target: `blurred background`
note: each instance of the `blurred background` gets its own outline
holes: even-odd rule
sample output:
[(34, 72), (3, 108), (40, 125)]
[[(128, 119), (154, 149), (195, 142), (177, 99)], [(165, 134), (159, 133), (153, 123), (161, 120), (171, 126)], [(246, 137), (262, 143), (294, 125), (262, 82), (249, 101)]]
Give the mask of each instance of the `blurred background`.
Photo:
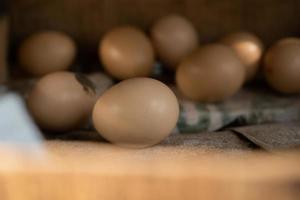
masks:
[[(103, 0), (99, 1), (95, 0), (66, 0), (62, 1), (56, 0), (47, 1), (41, 0), (11, 0), (9, 11), (11, 27), (10, 32), (10, 42), (12, 49), (11, 53), (14, 55), (15, 49), (22, 40), (31, 34), (41, 30), (52, 29), (65, 32), (74, 38), (79, 46), (80, 54), (86, 65), (92, 62), (98, 61), (96, 54), (99, 40), (104, 33), (114, 27), (126, 24), (135, 25), (147, 31), (155, 21), (164, 16), (171, 13), (175, 13), (180, 14), (188, 18), (195, 26), (198, 32), (201, 44), (214, 41), (226, 34), (236, 31), (245, 30), (257, 34), (264, 42), (268, 46), (277, 40), (289, 36), (296, 36), (300, 34), (300, 25), (299, 16), (300, 2), (296, 0), (288, 0), (284, 1), (278, 0), (235, 0), (223, 1), (215, 0), (211, 1), (203, 0), (144, 0), (140, 1), (134, 0)], [(89, 68), (87, 65), (82, 68)]]

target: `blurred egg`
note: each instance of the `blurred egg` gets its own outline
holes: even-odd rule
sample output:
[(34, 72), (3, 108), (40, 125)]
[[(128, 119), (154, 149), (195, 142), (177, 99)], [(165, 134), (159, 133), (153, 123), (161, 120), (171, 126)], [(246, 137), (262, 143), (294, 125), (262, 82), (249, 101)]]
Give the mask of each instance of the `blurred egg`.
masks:
[(272, 46), (268, 51), (264, 59), (264, 73), (268, 83), (276, 90), (280, 92), (289, 94), (292, 93), (300, 93), (300, 39), (294, 38), (287, 38), (279, 41)]
[(153, 26), (151, 30), (151, 35), (154, 46), (157, 52), (159, 57), (163, 63), (167, 65), (171, 69), (175, 69), (179, 63), (183, 59), (193, 51), (197, 48), (199, 42), (197, 32), (195, 28), (189, 20), (181, 16), (177, 15), (169, 15), (157, 21)]
[(259, 67), (263, 52), (264, 49), (262, 41), (256, 36), (254, 34), (246, 32), (237, 32), (228, 35), (221, 39), (221, 42), (226, 45), (227, 45), (233, 49), (237, 54), (240, 59), (246, 68), (246, 81), (253, 79), (257, 72)]
[(185, 59), (179, 66), (176, 72), (176, 82), (179, 89), (185, 96), (193, 100), (204, 102), (218, 102), (230, 97), (236, 93), (241, 87), (245, 78), (245, 69), (238, 57), (231, 48), (221, 44), (211, 44), (202, 47)]
[(60, 71), (46, 75), (39, 80), (37, 82), (30, 93), (27, 100), (28, 109), (37, 123), (42, 129), (60, 132), (65, 131), (69, 131), (78, 128), (87, 122), (95, 102), (96, 102), (96, 97), (91, 82), (85, 77), (83, 75)]
[(109, 89), (100, 97), (95, 106), (93, 112), (93, 122), (96, 129), (101, 135), (109, 141), (118, 145), (126, 147), (138, 148), (150, 146), (158, 143), (168, 136), (176, 124), (179, 113), (179, 107), (177, 99), (173, 92), (163, 83), (153, 79), (147, 78), (134, 78), (123, 81)]
[(292, 37), (287, 37), (289, 38), (285, 38), (278, 41), (277, 42), (278, 46), (280, 43), (280, 45), (285, 44), (291, 44), (300, 43), (300, 38)]
[(76, 46), (73, 40), (67, 35), (63, 33), (55, 31), (46, 31), (38, 33), (32, 35), (23, 41), (20, 46), (18, 52), (18, 58), (20, 66), (22, 67), (29, 73), (36, 76), (41, 76), (53, 72), (68, 69), (72, 63), (76, 55)]
[(144, 33), (140, 30), (134, 27), (127, 26), (123, 27), (116, 28), (106, 34), (103, 39), (100, 45), (99, 51), (99, 55), (106, 70), (109, 74), (116, 78), (121, 80), (135, 77), (146, 76), (150, 75), (152, 71), (154, 64), (154, 53), (152, 45), (150, 41)]

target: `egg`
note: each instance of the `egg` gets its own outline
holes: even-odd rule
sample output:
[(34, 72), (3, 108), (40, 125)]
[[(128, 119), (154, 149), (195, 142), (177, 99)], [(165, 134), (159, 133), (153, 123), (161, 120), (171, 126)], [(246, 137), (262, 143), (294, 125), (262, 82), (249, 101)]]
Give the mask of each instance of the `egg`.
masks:
[(151, 36), (154, 46), (161, 61), (170, 69), (176, 69), (179, 63), (183, 59), (198, 47), (198, 42), (199, 44), (197, 32), (195, 28), (191, 22), (187, 19), (181, 16), (177, 15), (170, 15), (161, 19), (154, 23), (153, 27), (151, 29)]
[(147, 76), (151, 74), (154, 64), (154, 51), (150, 40), (142, 31), (137, 28), (129, 26), (125, 26), (116, 28), (107, 33), (103, 38), (100, 44), (99, 51), (99, 55), (106, 71), (112, 76), (120, 80), (129, 79), (129, 78)]
[(264, 73), (267, 81), (271, 87), (278, 91), (282, 93), (291, 94), (296, 93), (300, 93), (300, 39), (294, 38), (287, 38), (279, 41), (272, 46), (267, 52), (264, 59)]
[(180, 92), (190, 99), (202, 102), (216, 102), (224, 100), (235, 94), (241, 87), (245, 78), (245, 69), (240, 60), (231, 48), (221, 44), (210, 44), (202, 47), (186, 58), (179, 66), (176, 72), (176, 82)]
[(59, 132), (68, 131), (75, 129), (86, 123), (91, 115), (93, 107), (96, 101), (96, 95), (88, 79), (82, 75), (69, 72), (59, 71), (61, 72), (55, 72), (44, 76), (37, 81), (28, 96), (27, 103), (28, 108), (33, 117), (36, 122), (42, 129)]
[(29, 73), (36, 76), (42, 76), (52, 72), (68, 69), (72, 63), (76, 55), (76, 46), (74, 41), (67, 35), (61, 32), (55, 31), (44, 31), (32, 35), (23, 41), (20, 46), (18, 52), (18, 58), (20, 66)]
[(223, 44), (227, 45), (233, 49), (237, 54), (240, 59), (246, 68), (246, 81), (253, 79), (257, 72), (258, 71), (263, 52), (264, 49), (262, 41), (255, 35), (251, 33), (247, 32), (236, 32), (228, 35), (222, 38), (221, 41)]
[(151, 146), (158, 143), (168, 136), (176, 124), (179, 114), (179, 107), (177, 99), (173, 92), (166, 85), (159, 81), (149, 78), (133, 78), (120, 82), (105, 92), (98, 100), (93, 110), (93, 122), (96, 129), (104, 138), (111, 142), (124, 147), (137, 148), (141, 148)]
[(277, 40), (277, 44), (286, 44), (289, 43), (287, 44), (293, 43), (291, 44), (299, 43), (300, 42), (300, 38), (294, 37), (286, 37), (288, 38), (284, 38), (278, 41)]

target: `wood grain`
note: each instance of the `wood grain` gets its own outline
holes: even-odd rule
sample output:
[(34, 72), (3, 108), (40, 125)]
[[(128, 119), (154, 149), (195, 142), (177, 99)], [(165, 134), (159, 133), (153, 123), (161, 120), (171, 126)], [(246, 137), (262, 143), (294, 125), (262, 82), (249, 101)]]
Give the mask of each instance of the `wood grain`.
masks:
[(11, 149), (1, 146), (0, 155), (1, 159), (0, 166), (0, 200), (41, 200), (64, 199), (81, 200), (86, 199), (93, 200), (100, 199), (113, 200), (128, 199), (132, 200), (149, 199), (170, 199), (175, 200), (179, 199), (234, 200), (242, 199), (246, 200), (265, 199), (277, 200), (282, 199), (298, 199), (300, 186), (300, 153), (296, 152), (270, 154), (237, 150), (219, 151), (182, 145), (176, 147), (160, 145), (147, 149), (137, 150), (120, 148), (106, 143), (96, 142), (79, 142), (49, 141), (44, 144), (45, 149), (44, 156), (35, 157), (22, 149), (22, 153), (15, 148)]
[(133, 24), (145, 29), (148, 29), (154, 21), (161, 17), (170, 13), (177, 13), (185, 15), (195, 24), (202, 42), (212, 41), (217, 39), (224, 34), (233, 31), (242, 29), (252, 31), (262, 37), (267, 45), (284, 36), (300, 36), (300, 4), (298, 0), (232, 0), (225, 1), (213, 0), (147, 0), (62, 0), (11, 0), (11, 10), (13, 41), (17, 43), (25, 37), (34, 32), (45, 29), (56, 29), (64, 31), (73, 36), (81, 46), (94, 49), (96, 48), (103, 33), (115, 26), (126, 24)]
[(8, 37), (9, 25), (9, 21), (7, 16), (0, 16), (0, 83), (2, 83), (6, 81), (8, 77), (8, 64), (7, 60), (8, 44)]

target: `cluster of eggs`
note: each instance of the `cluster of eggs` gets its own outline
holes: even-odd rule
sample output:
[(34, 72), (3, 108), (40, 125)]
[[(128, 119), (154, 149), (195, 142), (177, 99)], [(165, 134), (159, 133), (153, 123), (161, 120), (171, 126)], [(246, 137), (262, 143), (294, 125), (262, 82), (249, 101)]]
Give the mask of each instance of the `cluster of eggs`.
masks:
[[(135, 147), (143, 147), (156, 144), (169, 135), (176, 124), (179, 114), (178, 100), (170, 88), (161, 82), (147, 77), (151, 75), (157, 57), (168, 69), (175, 72), (175, 79), (177, 87), (182, 94), (192, 100), (204, 102), (216, 102), (224, 100), (235, 94), (245, 82), (252, 80), (258, 71), (263, 55), (264, 48), (260, 39), (251, 33), (245, 32), (238, 32), (225, 36), (215, 43), (203, 45), (199, 45), (198, 33), (192, 23), (182, 16), (170, 15), (155, 22), (150, 31), (150, 37), (137, 27), (129, 26), (118, 27), (105, 34), (100, 42), (98, 54), (106, 72), (111, 76), (122, 81), (100, 95), (95, 90), (93, 82), (98, 79), (66, 71), (73, 62), (76, 55), (76, 44), (70, 37), (63, 33), (55, 31), (47, 31), (35, 34), (27, 38), (21, 45), (18, 52), (18, 58), (20, 65), (25, 70), (33, 75), (41, 77), (35, 85), (28, 96), (28, 107), (37, 123), (44, 129), (56, 131), (69, 131), (79, 127), (86, 122), (91, 114), (96, 129), (103, 137), (112, 142), (122, 146)], [(288, 38), (278, 42), (269, 49), (264, 57), (264, 66), (263, 70), (267, 81), (275, 89), (284, 93), (300, 93), (300, 39), (294, 38)]]

